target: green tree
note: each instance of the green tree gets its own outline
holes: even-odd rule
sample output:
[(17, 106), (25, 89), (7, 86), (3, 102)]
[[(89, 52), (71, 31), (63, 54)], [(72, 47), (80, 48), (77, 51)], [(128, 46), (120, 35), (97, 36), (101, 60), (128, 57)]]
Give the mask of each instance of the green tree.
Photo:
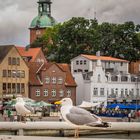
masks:
[(73, 18), (68, 21), (63, 23), (64, 24), (59, 24), (51, 28), (47, 28), (45, 34), (40, 38), (39, 38), (31, 45), (32, 47), (41, 46), (47, 58), (51, 61), (59, 62), (64, 63), (64, 62), (69, 63), (71, 59), (79, 55), (80, 54), (91, 54), (95, 55), (97, 51), (101, 51), (101, 55), (114, 57), (121, 58), (131, 61), (138, 59), (140, 56), (139, 51), (140, 53), (140, 35), (139, 33), (140, 29), (140, 25), (136, 25), (132, 22), (126, 22), (122, 24), (114, 24), (105, 22), (99, 25), (96, 19), (87, 19), (80, 17), (78, 18)]

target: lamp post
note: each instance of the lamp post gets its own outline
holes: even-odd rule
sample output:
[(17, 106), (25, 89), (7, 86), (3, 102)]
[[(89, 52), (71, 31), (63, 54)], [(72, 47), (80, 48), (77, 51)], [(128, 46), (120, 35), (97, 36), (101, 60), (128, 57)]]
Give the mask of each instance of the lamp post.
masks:
[(136, 78), (136, 111), (137, 113), (138, 101), (138, 96), (139, 98), (138, 94), (139, 95), (138, 82), (138, 75)]

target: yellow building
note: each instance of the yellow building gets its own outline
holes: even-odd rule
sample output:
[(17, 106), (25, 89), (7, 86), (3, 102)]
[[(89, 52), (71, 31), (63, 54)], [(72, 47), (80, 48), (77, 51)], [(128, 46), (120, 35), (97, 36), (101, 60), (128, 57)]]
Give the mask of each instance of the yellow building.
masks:
[(6, 99), (13, 98), (13, 96), (18, 97), (16, 96), (21, 96), (28, 97), (28, 92), (29, 74), (29, 69), (25, 62), (20, 55), (18, 51), (14, 45), (7, 45), (5, 46), (0, 46), (0, 99)]

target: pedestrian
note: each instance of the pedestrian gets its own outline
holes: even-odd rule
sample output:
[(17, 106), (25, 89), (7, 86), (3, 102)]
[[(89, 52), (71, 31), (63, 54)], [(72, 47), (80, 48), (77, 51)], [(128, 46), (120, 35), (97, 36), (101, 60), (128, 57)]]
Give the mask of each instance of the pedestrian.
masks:
[(132, 118), (131, 112), (129, 112), (128, 117), (128, 122), (131, 122), (131, 116)]

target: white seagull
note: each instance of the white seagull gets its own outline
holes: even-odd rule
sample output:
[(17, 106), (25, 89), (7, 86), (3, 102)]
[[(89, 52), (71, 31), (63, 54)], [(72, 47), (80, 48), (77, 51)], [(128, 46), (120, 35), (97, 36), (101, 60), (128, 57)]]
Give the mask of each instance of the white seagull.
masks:
[[(33, 108), (29, 106), (24, 102), (23, 98), (19, 97), (17, 97), (16, 100), (17, 101), (15, 105), (15, 108), (18, 114), (24, 117), (27, 117), (25, 116), (34, 112)], [(20, 117), (20, 119), (21, 119), (21, 118)]]
[(60, 104), (62, 105), (60, 111), (62, 116), (65, 121), (72, 125), (76, 126), (75, 135), (75, 137), (79, 137), (79, 131), (78, 127), (82, 126), (82, 125), (94, 127), (109, 127), (109, 124), (107, 122), (103, 122), (101, 118), (93, 114), (92, 114), (86, 110), (75, 106), (73, 106), (72, 100), (69, 98), (65, 98), (60, 101), (55, 102), (55, 104)]

